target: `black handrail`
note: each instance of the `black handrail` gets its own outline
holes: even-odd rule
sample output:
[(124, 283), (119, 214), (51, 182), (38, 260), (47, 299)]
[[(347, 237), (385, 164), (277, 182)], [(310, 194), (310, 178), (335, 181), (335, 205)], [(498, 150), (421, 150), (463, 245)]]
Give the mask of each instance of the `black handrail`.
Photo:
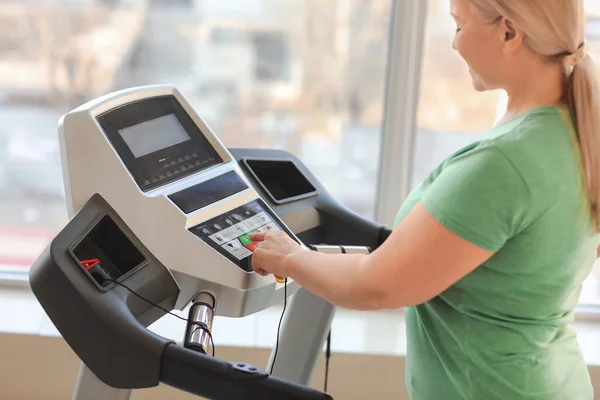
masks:
[(160, 380), (168, 385), (211, 400), (241, 400), (245, 399), (278, 400), (282, 399), (291, 400), (333, 400), (330, 395), (308, 387), (287, 381), (268, 374), (254, 366), (246, 363), (236, 363), (223, 361), (171, 343), (163, 351)]

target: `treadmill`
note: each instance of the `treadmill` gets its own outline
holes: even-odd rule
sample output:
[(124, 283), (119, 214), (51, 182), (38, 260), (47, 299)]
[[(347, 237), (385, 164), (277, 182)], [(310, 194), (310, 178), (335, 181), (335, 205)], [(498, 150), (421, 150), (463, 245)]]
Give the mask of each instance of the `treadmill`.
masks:
[[(391, 233), (389, 229), (359, 216), (336, 202), (302, 162), (286, 151), (266, 149), (227, 149), (179, 91), (171, 84), (131, 88), (111, 93), (80, 106), (62, 117), (58, 129), (69, 223), (59, 232), (30, 269), (30, 288), (60, 333), (82, 362), (73, 399), (129, 400), (132, 390), (157, 386), (160, 382), (209, 399), (331, 399), (329, 394), (308, 387), (336, 308), (308, 292), (292, 280), (260, 276), (252, 271), (252, 253), (256, 245), (247, 237), (250, 233), (281, 229), (300, 244), (325, 253), (367, 253), (379, 246)], [(283, 319), (279, 346), (273, 351), (266, 370), (247, 363), (220, 360), (211, 355), (213, 316), (243, 317), (265, 309), (284, 300), (285, 295), (292, 298)], [(188, 322), (180, 344), (151, 332), (146, 328), (172, 310), (183, 310), (189, 306)]]

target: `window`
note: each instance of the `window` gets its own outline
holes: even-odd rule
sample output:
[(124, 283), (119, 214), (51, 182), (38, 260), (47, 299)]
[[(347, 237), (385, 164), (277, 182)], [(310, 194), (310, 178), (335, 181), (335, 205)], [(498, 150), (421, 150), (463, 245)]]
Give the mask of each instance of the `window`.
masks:
[(256, 62), (254, 76), (258, 81), (288, 81), (290, 78), (290, 61), (288, 45), (289, 40), (283, 32), (258, 32), (252, 35), (252, 41), (254, 49), (254, 54)]
[(67, 222), (57, 130), (57, 123), (60, 116), (88, 100), (118, 89), (147, 84), (166, 83), (175, 84), (228, 147), (262, 147), (286, 149), (300, 157), (338, 200), (364, 216), (372, 217), (374, 211), (387, 56), (387, 43), (392, 0), (371, 2), (362, 0), (163, 0), (141, 1), (132, 0), (86, 1), (62, 0), (47, 2), (13, 0), (0, 4), (0, 186), (0, 268), (25, 271), (52, 238)]
[[(429, 0), (429, 7), (422, 70), (422, 75), (417, 122), (417, 133), (413, 167), (412, 186), (416, 185), (426, 177), (428, 173), (453, 152), (469, 144), (491, 127), (502, 116), (506, 106), (506, 95), (500, 91), (482, 93), (478, 93), (473, 90), (470, 77), (464, 62), (452, 47), (455, 25), (449, 11), (449, 2), (445, 0)], [(600, 3), (587, 1), (587, 36), (596, 60), (600, 60)], [(585, 282), (580, 300), (582, 304), (600, 306), (600, 258), (594, 267), (592, 274)]]

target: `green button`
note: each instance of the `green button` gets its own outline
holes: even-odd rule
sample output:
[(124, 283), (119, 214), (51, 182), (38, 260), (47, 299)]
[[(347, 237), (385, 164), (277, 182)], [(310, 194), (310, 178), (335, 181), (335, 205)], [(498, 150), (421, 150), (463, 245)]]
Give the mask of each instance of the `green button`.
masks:
[(239, 239), (241, 242), (243, 246), (247, 246), (249, 244), (253, 242), (250, 238), (249, 240), (249, 235), (259, 232), (257, 230), (253, 230), (239, 237)]
[(245, 234), (241, 236), (240, 235), (239, 239), (241, 242), (243, 246), (247, 246), (248, 244), (252, 243), (252, 240), (250, 240), (248, 234)]

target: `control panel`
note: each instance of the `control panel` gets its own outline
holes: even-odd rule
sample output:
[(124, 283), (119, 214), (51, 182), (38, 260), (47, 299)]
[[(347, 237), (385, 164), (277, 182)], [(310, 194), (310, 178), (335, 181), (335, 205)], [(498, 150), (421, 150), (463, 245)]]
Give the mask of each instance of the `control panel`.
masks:
[(278, 218), (272, 214), (261, 199), (258, 199), (190, 228), (189, 231), (201, 239), (214, 249), (247, 272), (252, 272), (251, 258), (257, 244), (250, 239), (249, 235), (256, 232), (264, 232), (280, 230), (284, 230), (292, 237), (291, 233), (278, 222)]

